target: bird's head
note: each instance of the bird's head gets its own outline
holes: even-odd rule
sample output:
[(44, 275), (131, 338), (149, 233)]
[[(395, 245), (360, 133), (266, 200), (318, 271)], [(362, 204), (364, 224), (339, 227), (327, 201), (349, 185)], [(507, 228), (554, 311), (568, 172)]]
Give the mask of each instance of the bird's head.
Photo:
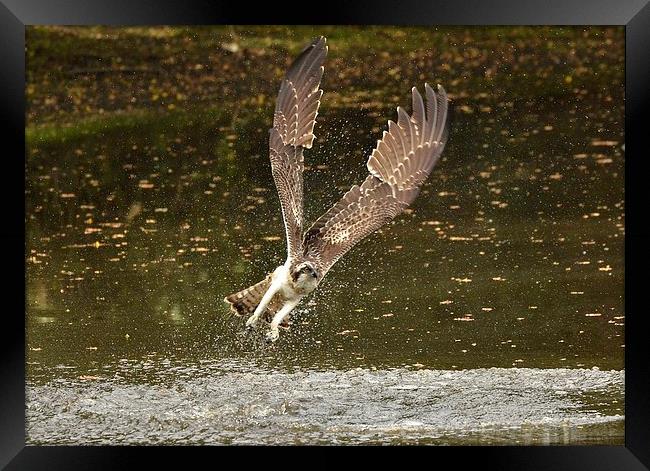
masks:
[(308, 283), (312, 283), (318, 279), (318, 272), (314, 266), (311, 262), (305, 261), (295, 266), (291, 274), (293, 281), (299, 284)]

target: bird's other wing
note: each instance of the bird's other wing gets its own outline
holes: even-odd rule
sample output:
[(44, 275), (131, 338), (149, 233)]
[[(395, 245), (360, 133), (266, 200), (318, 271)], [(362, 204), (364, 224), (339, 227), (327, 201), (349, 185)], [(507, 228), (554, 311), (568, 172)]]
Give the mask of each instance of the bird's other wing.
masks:
[(313, 130), (322, 92), (319, 88), (324, 69), (323, 63), (327, 53), (326, 38), (320, 37), (307, 46), (290, 67), (281, 85), (277, 100), (269, 141), (272, 172), (281, 204), (287, 239), (288, 258), (293, 258), (302, 251), (303, 213), (303, 171), (304, 167), (303, 148), (311, 148), (314, 137)]
[(428, 177), (443, 151), (448, 135), (447, 117), (448, 103), (446, 92), (439, 85), (437, 93), (425, 83), (426, 105), (416, 88), (412, 88), (413, 110), (411, 117), (401, 107), (397, 107), (398, 123), (388, 121), (388, 130), (378, 142), (367, 163), (370, 174), (360, 186), (355, 185), (331, 208), (317, 220), (304, 235), (304, 254), (315, 260), (324, 275), (336, 261), (358, 242), (402, 212), (416, 197), (424, 180)]

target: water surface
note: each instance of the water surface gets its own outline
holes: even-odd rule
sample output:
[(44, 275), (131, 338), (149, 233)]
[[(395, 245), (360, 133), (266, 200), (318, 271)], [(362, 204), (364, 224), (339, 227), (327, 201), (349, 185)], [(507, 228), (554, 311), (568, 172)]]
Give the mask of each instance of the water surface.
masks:
[[(457, 371), (390, 369), (362, 369), (289, 372), (237, 361), (202, 361), (190, 366), (166, 359), (150, 358), (138, 363), (123, 361), (110, 370), (117, 371), (113, 377), (83, 376), (71, 381), (61, 379), (29, 389), (28, 434), (32, 443), (97, 444), (361, 444), (497, 444), (508, 442), (515, 444), (591, 444), (605, 441), (618, 443), (623, 430), (621, 399), (624, 380), (622, 372), (573, 369), (544, 369), (498, 368)], [(135, 376), (139, 378), (137, 383), (127, 380)]]

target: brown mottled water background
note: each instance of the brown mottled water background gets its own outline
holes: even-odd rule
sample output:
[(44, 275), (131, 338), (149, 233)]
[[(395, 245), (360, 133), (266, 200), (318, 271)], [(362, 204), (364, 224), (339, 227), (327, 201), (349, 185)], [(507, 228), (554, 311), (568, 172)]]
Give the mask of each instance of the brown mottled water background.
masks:
[[(355, 444), (622, 444), (624, 417), (624, 30), (619, 27), (422, 27), (275, 27), (27, 27), (26, 207), (27, 441), (31, 444), (219, 444), (236, 443)], [(447, 89), (454, 108), (449, 142), (441, 160), (409, 211), (353, 249), (329, 274), (319, 289), (296, 312), (292, 329), (270, 348), (256, 334), (244, 334), (242, 320), (229, 316), (223, 296), (257, 281), (284, 261), (283, 225), (268, 161), (267, 138), (280, 79), (294, 56), (316, 35), (327, 35), (329, 48), (314, 147), (306, 153), (305, 212), (309, 224), (366, 174), (365, 162), (398, 104), (410, 109), (410, 87), (439, 83)]]

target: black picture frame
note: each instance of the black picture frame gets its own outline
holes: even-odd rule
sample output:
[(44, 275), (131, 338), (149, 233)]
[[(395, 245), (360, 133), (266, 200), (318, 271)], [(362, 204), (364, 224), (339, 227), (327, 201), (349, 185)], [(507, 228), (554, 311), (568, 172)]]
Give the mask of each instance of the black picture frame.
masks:
[(647, 331), (645, 327), (644, 269), (648, 264), (649, 234), (644, 227), (646, 194), (643, 187), (647, 172), (647, 138), (648, 98), (650, 87), (650, 0), (553, 0), (542, 2), (527, 0), (364, 1), (346, 2), (339, 0), (306, 4), (306, 8), (279, 8), (278, 2), (255, 3), (196, 0), (177, 2), (170, 0), (0, 0), (0, 91), (2, 95), (3, 163), (6, 175), (0, 188), (5, 214), (0, 234), (2, 240), (4, 276), (3, 294), (11, 303), (4, 313), (4, 325), (0, 330), (0, 466), (12, 469), (110, 469), (135, 466), (136, 459), (171, 464), (175, 458), (185, 465), (199, 458), (212, 458), (210, 462), (216, 465), (223, 459), (222, 450), (190, 447), (47, 447), (25, 446), (25, 300), (24, 296), (25, 282), (17, 273), (24, 273), (25, 261), (25, 164), (16, 155), (25, 153), (25, 26), (55, 24), (93, 25), (196, 24), (265, 24), (518, 25), (624, 25), (626, 33), (625, 182), (626, 204), (625, 271), (625, 446), (443, 447), (417, 448), (420, 453), (432, 453), (437, 463), (454, 463), (452, 467), (463, 469), (476, 460), (486, 469), (549, 470), (569, 469), (604, 470), (650, 469), (649, 376)]

